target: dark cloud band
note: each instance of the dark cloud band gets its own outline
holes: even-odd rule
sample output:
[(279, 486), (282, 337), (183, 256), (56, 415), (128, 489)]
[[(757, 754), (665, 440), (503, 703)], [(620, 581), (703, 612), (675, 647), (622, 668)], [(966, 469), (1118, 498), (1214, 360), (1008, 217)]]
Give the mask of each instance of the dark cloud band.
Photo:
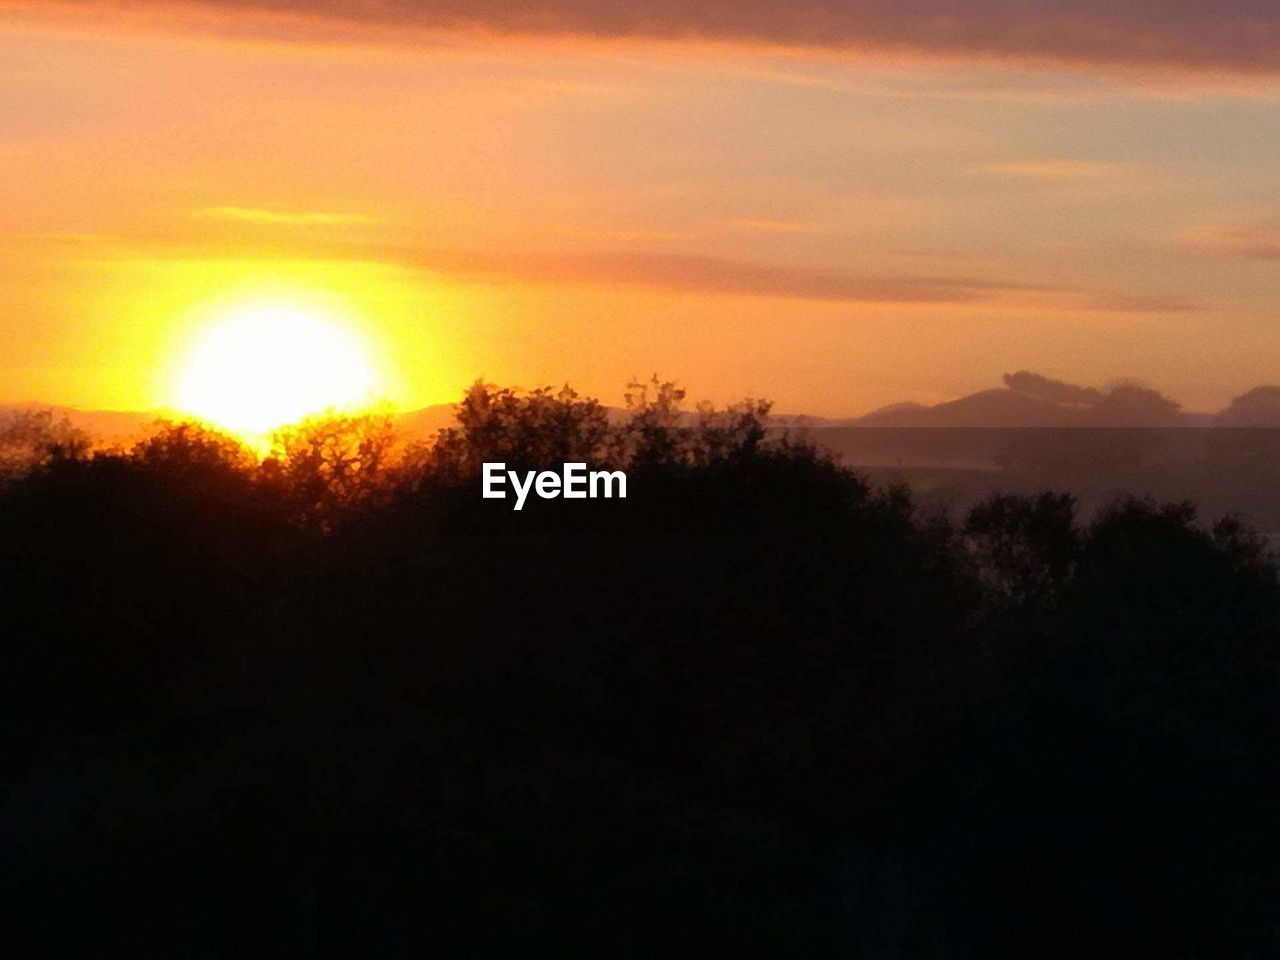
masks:
[[(1273, 0), (1233, 0), (1228, 4), (1197, 0), (861, 0), (517, 0), (132, 0), (102, 3), (100, 8), (147, 12), (193, 10), (239, 18), (286, 16), (395, 29), (477, 28), (506, 34), (579, 35), (604, 38), (699, 39), (845, 50), (889, 50), (937, 55), (1247, 72), (1280, 72), (1280, 5)], [(26, 6), (86, 9), (96, 4), (82, 0), (30, 0)]]

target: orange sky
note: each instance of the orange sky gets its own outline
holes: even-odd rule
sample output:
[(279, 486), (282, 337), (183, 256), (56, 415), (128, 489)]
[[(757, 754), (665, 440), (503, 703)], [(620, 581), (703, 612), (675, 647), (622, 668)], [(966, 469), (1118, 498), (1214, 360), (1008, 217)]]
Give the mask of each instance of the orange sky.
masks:
[(702, 19), (664, 2), (640, 18), (610, 4), (334, 3), (338, 19), (310, 20), (287, 1), (109, 5), (0, 1), (0, 402), (32, 400), (97, 408), (146, 409), (173, 402), (176, 367), (197, 335), (236, 304), (278, 300), (319, 313), (356, 332), (383, 370), (391, 401), (404, 408), (455, 399), (474, 378), (525, 386), (566, 381), (615, 403), (629, 377), (655, 372), (684, 381), (696, 397), (772, 396), (783, 410), (845, 415), (899, 399), (936, 400), (997, 384), (1003, 371), (1025, 368), (1088, 384), (1139, 376), (1196, 408), (1214, 408), (1255, 384), (1280, 381), (1280, 85), (1274, 12), (1253, 12), (1254, 33), (1222, 16), (1206, 27), (1191, 4), (1166, 4), (1167, 22), (1140, 16), (1152, 3), (1035, 5), (1078, 13), (1035, 20), (993, 1), (946, 33), (892, 12), (892, 5), (855, 2), (822, 33), (796, 25), (841, 5), (753, 1)]

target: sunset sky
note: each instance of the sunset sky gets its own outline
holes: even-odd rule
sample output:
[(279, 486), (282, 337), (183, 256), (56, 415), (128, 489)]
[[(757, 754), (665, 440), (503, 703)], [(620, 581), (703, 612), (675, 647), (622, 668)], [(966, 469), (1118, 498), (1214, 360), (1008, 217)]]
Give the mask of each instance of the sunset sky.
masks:
[(453, 400), (474, 379), (528, 387), (566, 382), (615, 403), (632, 375), (678, 378), (699, 398), (772, 397), (783, 411), (846, 415), (902, 399), (936, 401), (997, 384), (1002, 372), (1024, 368), (1089, 385), (1133, 375), (1202, 410), (1280, 375), (1280, 10), (1273, 0), (1241, 0), (1224, 7), (1182, 0), (906, 2), (743, 0), (710, 3), (513, 0), (37, 2), (0, 2), (0, 402), (37, 401), (109, 410), (172, 406), (181, 366), (201, 334), (238, 306), (276, 304), (325, 318), (364, 345), (390, 400), (402, 409)]

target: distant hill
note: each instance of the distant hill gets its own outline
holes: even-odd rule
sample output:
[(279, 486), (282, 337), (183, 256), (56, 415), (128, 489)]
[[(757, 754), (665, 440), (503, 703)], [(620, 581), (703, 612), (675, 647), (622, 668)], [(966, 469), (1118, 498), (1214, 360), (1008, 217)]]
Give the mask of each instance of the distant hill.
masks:
[(991, 389), (932, 406), (911, 403), (895, 404), (847, 422), (848, 426), (889, 428), (896, 427), (964, 427), (968, 428), (1065, 427), (1081, 423), (1081, 409), (1047, 402), (1010, 389)]
[[(1213, 425), (1214, 415), (1184, 412), (1177, 402), (1140, 383), (1120, 381), (1104, 389), (1085, 388), (1025, 372), (1004, 377), (1008, 387), (985, 390), (932, 406), (910, 403), (895, 404), (833, 425), (851, 427), (900, 428), (970, 428), (993, 429), (1030, 428), (1053, 429), (1085, 427), (1090, 428), (1160, 428)], [(1254, 400), (1244, 405), (1255, 421), (1266, 413), (1280, 423), (1280, 404), (1266, 387), (1258, 389), (1235, 403), (1232, 410), (1242, 405), (1241, 400)]]
[(456, 404), (438, 404), (396, 414), (393, 418), (397, 426), (407, 439), (414, 441), (428, 440), (434, 437), (438, 430), (454, 424)]
[(885, 405), (859, 417), (846, 418), (840, 421), (840, 425), (847, 426), (854, 425), (859, 422), (864, 421), (873, 423), (880, 419), (897, 417), (915, 411), (926, 411), (931, 409), (928, 405), (912, 401), (908, 401)]
[[(85, 410), (77, 408), (36, 403), (0, 403), (0, 422), (9, 416), (38, 410), (51, 412), (56, 419), (64, 418), (74, 427), (89, 435), (97, 444), (105, 446), (128, 445), (147, 436), (157, 421), (168, 419), (182, 420), (182, 414), (169, 410), (139, 411)], [(413, 440), (431, 439), (439, 429), (453, 424), (455, 409), (454, 404), (440, 404), (392, 415), (394, 420), (405, 436)]]
[[(774, 429), (811, 430), (833, 439), (835, 432), (852, 428), (1060, 429), (1065, 428), (1131, 428), (1195, 426), (1280, 426), (1280, 387), (1259, 387), (1237, 398), (1230, 407), (1218, 414), (1183, 412), (1177, 403), (1144, 386), (1122, 381), (1103, 389), (1076, 386), (1024, 371), (1004, 376), (1006, 387), (988, 389), (932, 406), (910, 401), (885, 406), (858, 417), (820, 417), (801, 413), (773, 414), (769, 420)], [(180, 416), (169, 411), (105, 411), (31, 404), (0, 404), (0, 419), (9, 411), (49, 409), (105, 445), (127, 444), (145, 435), (154, 420)], [(436, 404), (392, 415), (404, 436), (411, 441), (430, 441), (440, 429), (454, 425), (456, 404)], [(627, 418), (627, 409), (611, 406), (605, 408), (611, 423)], [(699, 415), (693, 409), (682, 414), (683, 423), (693, 424)]]
[(16, 414), (39, 410), (48, 410), (58, 419), (64, 418), (74, 427), (90, 436), (97, 442), (105, 445), (126, 444), (143, 437), (148, 433), (148, 428), (157, 420), (173, 414), (162, 411), (129, 411), (85, 410), (69, 407), (35, 403), (9, 403), (0, 405), (0, 419)]

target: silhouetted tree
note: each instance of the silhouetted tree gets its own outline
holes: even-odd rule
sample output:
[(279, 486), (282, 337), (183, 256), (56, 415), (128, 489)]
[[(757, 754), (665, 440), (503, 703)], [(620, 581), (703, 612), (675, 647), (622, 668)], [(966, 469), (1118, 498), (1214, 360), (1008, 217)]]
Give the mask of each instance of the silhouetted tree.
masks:
[(1075, 522), (1076, 503), (1073, 497), (1066, 494), (1045, 493), (1033, 498), (997, 495), (973, 508), (969, 514), (965, 529), (980, 574), (989, 596), (1001, 606), (1051, 605), (1056, 601), (1073, 574), (1079, 557), (1081, 538)]
[(399, 442), (390, 416), (383, 414), (322, 416), (278, 431), (273, 438), (271, 452), (261, 465), (262, 482), (275, 487), (290, 506), (295, 519), (304, 526), (323, 532), (329, 531), (339, 515), (357, 505), (364, 506), (388, 492), (392, 469), (396, 462)]
[(523, 395), (509, 388), (494, 388), (478, 380), (467, 392), (457, 410), (458, 426), (441, 430), (430, 449), (419, 451), (416, 458), (427, 475), (443, 482), (458, 483), (478, 478), (483, 462), (505, 462), (511, 470), (537, 469), (565, 462), (604, 462), (608, 427), (606, 410), (596, 400), (582, 398), (567, 385), (556, 392), (546, 386)]

